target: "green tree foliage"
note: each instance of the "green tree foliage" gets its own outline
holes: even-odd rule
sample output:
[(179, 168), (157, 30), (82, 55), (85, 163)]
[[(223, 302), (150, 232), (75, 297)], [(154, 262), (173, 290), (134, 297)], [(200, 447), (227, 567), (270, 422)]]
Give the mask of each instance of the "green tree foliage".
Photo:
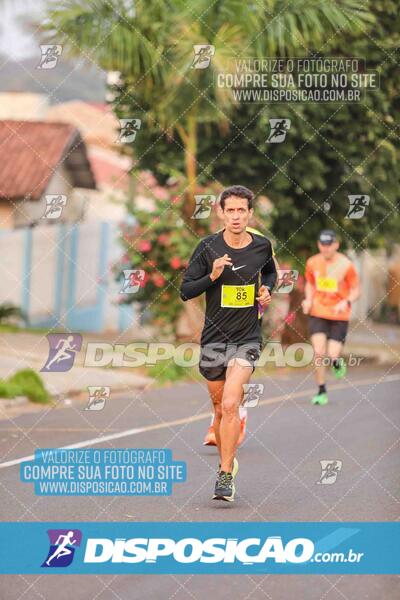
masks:
[[(336, 228), (344, 245), (359, 248), (392, 242), (398, 235), (398, 96), (399, 83), (398, 58), (399, 17), (396, 3), (388, 0), (360, 4), (353, 0), (267, 0), (245, 3), (240, 0), (179, 0), (130, 3), (125, 0), (65, 0), (61, 7), (50, 11), (47, 27), (55, 39), (73, 54), (86, 54), (103, 68), (121, 72), (121, 83), (114, 87), (113, 105), (118, 116), (140, 118), (143, 124), (132, 146), (139, 167), (151, 169), (162, 183), (179, 170), (186, 178), (178, 208), (185, 219), (180, 230), (180, 242), (186, 243), (181, 255), (172, 244), (172, 251), (182, 260), (197, 243), (197, 223), (189, 227), (197, 185), (241, 183), (270, 198), (274, 207), (270, 232), (277, 241), (277, 256), (290, 261), (293, 268), (303, 271), (306, 257), (314, 251), (317, 234), (322, 227)], [(279, 104), (235, 106), (231, 93), (216, 86), (215, 77), (219, 72), (231, 71), (233, 59), (251, 57), (321, 56), (358, 57), (366, 60), (368, 68), (380, 72), (381, 86), (380, 91), (368, 92), (359, 104)], [(154, 215), (138, 215), (140, 227), (145, 228), (146, 238), (156, 253), (160, 226), (172, 237), (176, 221), (170, 223), (158, 205)], [(346, 220), (349, 194), (368, 194), (372, 200), (364, 219)], [(283, 144), (268, 144), (269, 118), (290, 118), (291, 126)], [(191, 68), (194, 44), (213, 44), (216, 50), (209, 67), (203, 70)], [(134, 266), (144, 261), (136, 242), (144, 236), (132, 239), (127, 253)], [(168, 252), (163, 252), (154, 259), (167, 271), (167, 277), (175, 277), (164, 263), (172, 258)], [(151, 305), (157, 291), (153, 280), (147, 299)], [(171, 308), (170, 320), (178, 315), (166, 296), (164, 309)], [(154, 268), (148, 263), (150, 277)]]
[[(345, 31), (368, 22), (370, 13), (353, 0), (296, 0), (288, 4), (283, 0), (268, 0), (246, 3), (241, 0), (218, 0), (211, 3), (207, 0), (177, 0), (162, 2), (155, 0), (135, 3), (124, 0), (64, 0), (62, 7), (49, 10), (47, 28), (54, 39), (73, 54), (84, 54), (105, 69), (119, 71), (121, 75), (122, 85), (115, 100), (119, 115), (141, 117), (146, 126), (162, 133), (177, 134), (187, 179), (186, 200), (183, 209), (186, 220), (192, 215), (198, 170), (199, 127), (213, 126), (221, 134), (228, 127), (233, 106), (232, 90), (218, 88), (216, 74), (230, 70), (236, 57), (244, 56), (261, 57), (305, 53), (309, 45), (319, 46), (328, 34), (333, 35), (336, 30)], [(208, 69), (193, 69), (194, 44), (212, 44), (215, 48), (215, 54)]]
[[(292, 261), (294, 267), (303, 269), (305, 259), (315, 248), (315, 238), (322, 227), (334, 228), (340, 236), (344, 247), (362, 248), (391, 243), (398, 238), (399, 222), (398, 205), (399, 151), (398, 136), (399, 106), (398, 91), (400, 83), (398, 70), (400, 21), (396, 4), (390, 0), (370, 4), (374, 15), (374, 28), (354, 19), (345, 8), (353, 26), (351, 33), (340, 32), (327, 38), (326, 42), (315, 46), (318, 56), (358, 57), (365, 60), (367, 69), (378, 71), (380, 78), (380, 90), (366, 92), (362, 102), (351, 104), (245, 104), (235, 108), (229, 113), (223, 128), (214, 123), (199, 123), (197, 162), (199, 183), (216, 180), (223, 185), (241, 183), (248, 186), (258, 194), (265, 194), (274, 202), (272, 233), (278, 242), (278, 254)], [(175, 133), (163, 134), (155, 124), (149, 124), (135, 142), (135, 149), (142, 165), (155, 173), (160, 182), (164, 182), (173, 168), (184, 169), (182, 145)], [(284, 144), (266, 144), (269, 131), (268, 119), (277, 117), (291, 118), (291, 127)], [(371, 200), (365, 218), (358, 220), (346, 219), (349, 194), (368, 194)], [(305, 50), (300, 44), (297, 53)]]

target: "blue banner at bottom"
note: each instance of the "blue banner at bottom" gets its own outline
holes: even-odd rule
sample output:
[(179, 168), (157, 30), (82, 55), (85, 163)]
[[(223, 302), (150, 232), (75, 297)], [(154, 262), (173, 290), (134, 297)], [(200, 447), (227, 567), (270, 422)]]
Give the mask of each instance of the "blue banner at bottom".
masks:
[(272, 522), (203, 522), (181, 523), (162, 522), (108, 523), (96, 522), (54, 523), (9, 522), (0, 524), (0, 572), (6, 574), (242, 574), (400, 574), (400, 522), (331, 522), (327, 523), (313, 522), (290, 523)]

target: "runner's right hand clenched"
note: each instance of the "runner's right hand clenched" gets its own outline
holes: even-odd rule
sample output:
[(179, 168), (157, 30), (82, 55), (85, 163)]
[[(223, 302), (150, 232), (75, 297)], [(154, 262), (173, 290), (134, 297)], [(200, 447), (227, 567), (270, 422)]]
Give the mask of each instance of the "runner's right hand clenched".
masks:
[(226, 265), (231, 266), (232, 266), (232, 262), (230, 257), (226, 254), (223, 256), (214, 260), (212, 270), (210, 277), (213, 281), (217, 279), (222, 273)]

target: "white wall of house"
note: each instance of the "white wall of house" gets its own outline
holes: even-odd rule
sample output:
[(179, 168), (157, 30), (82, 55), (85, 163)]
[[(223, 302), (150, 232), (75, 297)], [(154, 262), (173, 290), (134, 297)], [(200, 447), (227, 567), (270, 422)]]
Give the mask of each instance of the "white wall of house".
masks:
[(98, 221), (81, 223), (74, 225), (55, 225), (42, 224), (35, 227), (0, 232), (0, 303), (10, 302), (22, 308), (29, 317), (32, 326), (63, 328), (79, 331), (117, 331), (134, 332), (137, 328), (134, 305), (122, 308), (119, 304), (121, 284), (115, 281), (110, 267), (120, 257), (122, 250), (119, 240), (118, 224)]
[(354, 303), (352, 311), (352, 319), (362, 320), (366, 319), (369, 312), (378, 314), (381, 308), (382, 302), (386, 295), (388, 272), (388, 261), (385, 249), (371, 250), (367, 249), (359, 253), (348, 253), (349, 258), (353, 261), (361, 279), (361, 297)]
[[(33, 224), (40, 224), (44, 223), (53, 224), (62, 222), (69, 223), (79, 221), (84, 213), (84, 198), (80, 197), (76, 198), (74, 195), (73, 183), (70, 171), (62, 164), (57, 168), (40, 200), (22, 200), (15, 203), (13, 207), (14, 211), (13, 215), (15, 227), (24, 227)], [(46, 195), (65, 195), (67, 200), (61, 215), (58, 219), (47, 219), (43, 218), (46, 210)]]
[(0, 92), (0, 119), (27, 120), (35, 121), (45, 119), (49, 107), (49, 97), (45, 94), (40, 94), (24, 92)]
[(32, 239), (31, 265), (29, 274), (30, 282), (30, 312), (36, 316), (42, 318), (49, 317), (53, 314), (57, 271), (58, 237), (57, 228), (46, 226), (33, 228), (31, 231)]
[(1, 261), (0, 294), (0, 303), (9, 302), (21, 307), (22, 291), (24, 281), (22, 276), (24, 257), (25, 234), (22, 230), (12, 231), (0, 232), (0, 251)]
[(84, 220), (89, 222), (100, 221), (119, 222), (123, 221), (126, 215), (126, 192), (120, 190), (105, 187), (100, 190), (95, 190), (79, 188), (75, 188), (73, 192), (73, 199), (74, 203), (81, 204), (84, 208)]

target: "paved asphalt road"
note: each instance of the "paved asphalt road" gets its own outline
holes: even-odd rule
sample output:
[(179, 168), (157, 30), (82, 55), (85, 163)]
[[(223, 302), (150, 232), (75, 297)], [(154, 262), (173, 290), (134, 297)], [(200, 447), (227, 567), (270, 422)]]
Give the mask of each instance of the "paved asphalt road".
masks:
[[(324, 407), (311, 406), (309, 399), (315, 388), (311, 371), (300, 371), (261, 380), (265, 385), (263, 402), (249, 411), (249, 423), (246, 441), (239, 451), (240, 470), (237, 479), (237, 500), (233, 504), (211, 501), (217, 463), (215, 448), (201, 446), (202, 439), (209, 422), (209, 404), (204, 384), (187, 384), (159, 390), (111, 396), (103, 411), (84, 411), (82, 404), (25, 415), (0, 423), (0, 454), (1, 518), (5, 521), (350, 521), (393, 521), (399, 519), (400, 368), (360, 368), (352, 370), (344, 382), (330, 382), (330, 403)], [(400, 598), (400, 576), (272, 576), (110, 576), (30, 576), (1, 576), (0, 581), (0, 599), (5, 600), (35, 599), (82, 600), (164, 600), (203, 599), (207, 593), (214, 600), (233, 598), (283, 600), (344, 600), (349, 599), (390, 600)], [(37, 497), (30, 485), (19, 481), (19, 464), (4, 467), (4, 463), (32, 454), (36, 448), (64, 446), (103, 436), (121, 433), (134, 428), (139, 432), (98, 444), (94, 447), (172, 448), (174, 459), (187, 461), (187, 482), (175, 485), (172, 497), (121, 498), (117, 497)], [(316, 485), (320, 475), (320, 459), (341, 459), (342, 469), (334, 485)]]

